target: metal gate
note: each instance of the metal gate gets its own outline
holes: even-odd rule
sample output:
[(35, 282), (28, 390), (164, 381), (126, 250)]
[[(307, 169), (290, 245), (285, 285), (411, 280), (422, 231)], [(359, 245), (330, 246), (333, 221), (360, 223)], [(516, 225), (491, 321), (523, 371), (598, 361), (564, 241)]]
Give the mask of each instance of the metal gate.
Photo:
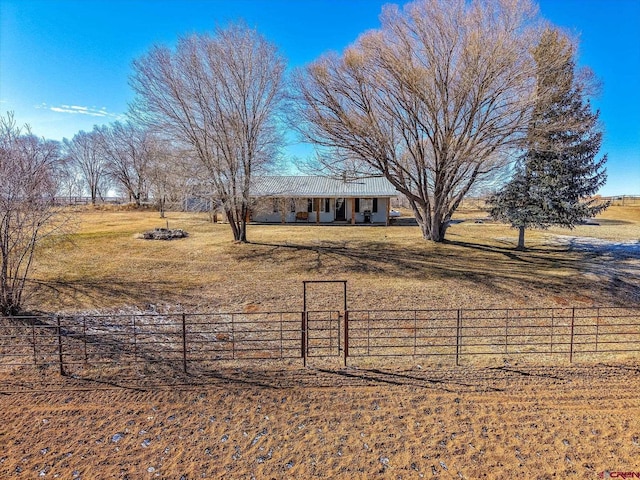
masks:
[[(302, 355), (304, 367), (308, 358), (339, 358), (343, 356), (344, 348), (344, 337), (343, 332), (345, 315), (347, 311), (347, 282), (343, 280), (321, 280), (317, 281), (303, 281), (303, 302), (302, 325)], [(342, 310), (308, 310), (307, 288), (308, 284), (331, 284), (343, 284), (342, 295)]]

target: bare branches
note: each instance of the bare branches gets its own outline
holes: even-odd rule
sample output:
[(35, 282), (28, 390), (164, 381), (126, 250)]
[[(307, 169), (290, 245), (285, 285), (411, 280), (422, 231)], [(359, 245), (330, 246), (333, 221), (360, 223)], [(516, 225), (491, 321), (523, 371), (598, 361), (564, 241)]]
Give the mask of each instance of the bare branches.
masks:
[(299, 129), (305, 138), (326, 150), (340, 152), (339, 158), (361, 163), (386, 176), (409, 200), (423, 229), (424, 238), (442, 242), (448, 221), (465, 194), (478, 182), (489, 178), (509, 161), (509, 151), (520, 146), (532, 110), (535, 94), (535, 66), (530, 49), (538, 32), (530, 24), (536, 13), (527, 1), (495, 1), (467, 3), (463, 0), (422, 0), (407, 5), (402, 11), (393, 6), (385, 8), (381, 17), (382, 29), (365, 34), (340, 57), (333, 55), (323, 57), (295, 75), (295, 117), (305, 121)]
[(139, 205), (148, 198), (148, 166), (154, 154), (153, 148), (154, 144), (149, 131), (145, 128), (135, 125), (130, 122), (124, 123), (116, 122), (108, 126), (100, 127), (95, 129), (100, 150), (106, 162), (106, 170), (108, 174), (124, 191), (132, 201)]
[(6, 117), (0, 117), (0, 201), (0, 314), (7, 315), (18, 313), (21, 307), (25, 283), (31, 266), (36, 246), (41, 240), (59, 227), (56, 218), (58, 212), (55, 206), (54, 201), (57, 190), (57, 170), (62, 162), (58, 143), (38, 138), (26, 126), (24, 132), (17, 126), (12, 114), (8, 113)]
[(237, 241), (246, 241), (246, 220), (248, 213), (248, 198), (251, 176), (274, 161), (281, 141), (276, 124), (276, 116), (282, 95), (282, 86), (285, 64), (275, 47), (256, 32), (243, 25), (235, 25), (223, 30), (217, 30), (215, 36), (196, 35), (180, 39), (174, 52), (165, 47), (155, 47), (146, 55), (135, 61), (131, 84), (137, 95), (134, 111), (137, 117), (163, 135), (174, 139), (190, 149), (207, 170), (214, 193), (222, 202)]
[(105, 183), (106, 183), (107, 167), (106, 161), (100, 145), (100, 131), (96, 128), (91, 132), (80, 131), (70, 140), (64, 139), (64, 145), (66, 153), (72, 164), (78, 171), (88, 189), (92, 204), (95, 205), (98, 196), (103, 190), (106, 194)]

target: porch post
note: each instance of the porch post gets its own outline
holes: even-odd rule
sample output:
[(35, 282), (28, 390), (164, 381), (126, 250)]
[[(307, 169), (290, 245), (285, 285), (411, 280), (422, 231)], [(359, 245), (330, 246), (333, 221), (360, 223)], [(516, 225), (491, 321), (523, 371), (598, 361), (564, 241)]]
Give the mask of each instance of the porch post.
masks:
[(355, 209), (355, 198), (351, 198), (351, 224), (354, 225), (355, 225), (356, 214)]
[(320, 200), (319, 198), (315, 198), (314, 200), (316, 215), (316, 224), (319, 224), (320, 216)]
[(387, 198), (387, 206), (386, 210), (387, 214), (386, 215), (386, 226), (389, 226), (390, 218), (390, 209), (391, 197)]

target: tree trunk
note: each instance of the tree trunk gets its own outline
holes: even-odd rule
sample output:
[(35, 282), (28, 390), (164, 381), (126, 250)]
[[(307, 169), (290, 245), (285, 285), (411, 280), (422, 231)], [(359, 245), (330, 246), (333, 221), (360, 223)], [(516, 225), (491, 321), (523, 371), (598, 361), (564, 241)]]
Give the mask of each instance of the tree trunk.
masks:
[(421, 229), (422, 236), (425, 240), (429, 240), (438, 243), (444, 242), (445, 238), (445, 234), (448, 227), (448, 222), (443, 221), (441, 217), (436, 215), (432, 215), (421, 205), (419, 206), (414, 204), (412, 207), (416, 220)]
[(239, 215), (231, 209), (226, 209), (225, 212), (231, 228), (233, 235), (235, 243), (247, 243), (246, 226), (246, 220), (241, 211)]
[(520, 228), (519, 226), (519, 233), (517, 249), (520, 250), (524, 250), (525, 248), (525, 227), (521, 226)]

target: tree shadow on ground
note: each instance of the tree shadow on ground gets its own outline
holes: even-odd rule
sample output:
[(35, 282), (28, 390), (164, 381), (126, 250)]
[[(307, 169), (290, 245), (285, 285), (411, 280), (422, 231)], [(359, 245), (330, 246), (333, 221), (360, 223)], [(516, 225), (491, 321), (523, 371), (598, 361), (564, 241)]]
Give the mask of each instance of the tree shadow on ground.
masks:
[(78, 304), (90, 305), (94, 308), (111, 308), (115, 305), (144, 305), (156, 303), (160, 300), (169, 303), (173, 302), (178, 303), (188, 301), (197, 295), (189, 290), (176, 289), (171, 282), (159, 279), (154, 281), (134, 281), (121, 278), (107, 278), (99, 280), (78, 279), (74, 280), (32, 280), (28, 283), (30, 288), (29, 297), (36, 297), (42, 295), (54, 299), (56, 304), (75, 309)]
[[(496, 292), (509, 293), (511, 287), (516, 287), (555, 293), (584, 289), (599, 297), (612, 297), (620, 303), (637, 300), (640, 277), (640, 263), (633, 257), (622, 265), (626, 257), (615, 263), (597, 252), (584, 249), (576, 250), (568, 246), (553, 246), (541, 248), (531, 248), (521, 251), (508, 247), (458, 241), (448, 241), (435, 246), (413, 245), (399, 246), (379, 241), (357, 242), (350, 244), (346, 242), (324, 241), (316, 245), (288, 243), (251, 243), (252, 250), (234, 254), (239, 262), (259, 263), (265, 261), (294, 265), (304, 265), (305, 273), (331, 275), (354, 273), (369, 274), (392, 278), (419, 279), (454, 279), (487, 286)], [(599, 281), (595, 282), (583, 274), (598, 275)]]

